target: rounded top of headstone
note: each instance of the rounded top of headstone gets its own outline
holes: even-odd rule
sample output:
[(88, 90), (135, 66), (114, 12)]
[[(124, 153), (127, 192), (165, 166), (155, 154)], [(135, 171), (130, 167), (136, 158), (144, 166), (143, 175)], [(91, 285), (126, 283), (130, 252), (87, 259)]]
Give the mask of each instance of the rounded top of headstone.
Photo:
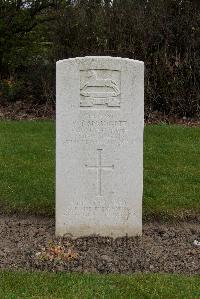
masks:
[(107, 56), (85, 56), (83, 57), (78, 57), (65, 59), (57, 61), (57, 64), (68, 62), (83, 61), (104, 61), (108, 60), (109, 61), (113, 60), (118, 61), (128, 61), (126, 62), (131, 63), (144, 64), (144, 62), (142, 61), (126, 58), (119, 57)]

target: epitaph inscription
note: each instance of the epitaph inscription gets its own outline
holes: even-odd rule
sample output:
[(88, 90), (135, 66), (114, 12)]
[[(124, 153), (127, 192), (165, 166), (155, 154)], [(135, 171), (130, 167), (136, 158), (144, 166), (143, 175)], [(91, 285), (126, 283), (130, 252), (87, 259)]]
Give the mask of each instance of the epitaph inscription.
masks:
[(120, 71), (112, 70), (92, 69), (80, 71), (80, 108), (113, 109), (120, 107), (120, 95), (121, 93)]

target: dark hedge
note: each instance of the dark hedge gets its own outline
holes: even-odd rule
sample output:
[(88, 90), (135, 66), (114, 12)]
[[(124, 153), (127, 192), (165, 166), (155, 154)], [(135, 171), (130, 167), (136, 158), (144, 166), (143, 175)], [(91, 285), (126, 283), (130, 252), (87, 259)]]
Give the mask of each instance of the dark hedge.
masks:
[(79, 1), (29, 1), (29, 5), (24, 6), (23, 1), (10, 1), (9, 5), (3, 0), (4, 6), (1, 5), (0, 39), (1, 37), (0, 52), (1, 82), (1, 100), (14, 101), (25, 98), (38, 103), (55, 103), (55, 62), (60, 59), (79, 56), (92, 55), (106, 55), (126, 57), (145, 61), (145, 115), (147, 119), (151, 113), (157, 111), (162, 114), (192, 117), (199, 117), (200, 88), (200, 1), (175, 0), (81, 0)]

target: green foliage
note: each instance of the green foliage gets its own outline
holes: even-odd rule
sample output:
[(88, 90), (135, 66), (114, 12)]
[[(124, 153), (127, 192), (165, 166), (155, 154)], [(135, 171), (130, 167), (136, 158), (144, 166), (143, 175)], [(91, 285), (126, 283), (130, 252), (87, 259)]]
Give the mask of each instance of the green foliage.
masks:
[[(35, 60), (37, 56), (41, 52), (40, 43), (42, 40), (42, 32), (37, 31), (36, 27), (45, 22), (48, 21), (50, 12), (46, 9), (52, 4), (51, 1), (17, 1), (13, 0), (9, 1), (3, 0), (5, 1), (1, 1), (0, 12), (0, 39), (1, 45), (0, 50), (0, 54), (1, 76), (8, 74), (13, 73), (21, 67), (29, 66), (31, 63), (34, 55)], [(44, 15), (42, 12), (46, 10)]]
[[(198, 128), (188, 128), (177, 126), (159, 125), (161, 126), (149, 126), (145, 127), (144, 149), (144, 192), (143, 217), (150, 217), (183, 218), (189, 216), (194, 216), (200, 213), (199, 197), (200, 191), (200, 178), (199, 174), (200, 154), (200, 134)], [(53, 122), (41, 121), (22, 121), (20, 122), (0, 122), (0, 193), (0, 202), (1, 212), (7, 212), (11, 213), (18, 212), (35, 214), (50, 215), (54, 215), (55, 185), (55, 131)]]
[[(1, 77), (9, 80), (11, 75), (16, 80), (22, 80), (33, 88), (27, 89), (27, 94), (37, 101), (52, 101), (55, 97), (55, 62), (60, 59), (78, 56), (91, 55), (108, 55), (126, 57), (143, 60), (146, 66), (145, 79), (145, 114), (147, 118), (153, 111), (159, 111), (165, 114), (177, 114), (181, 116), (199, 116), (200, 86), (200, 57), (199, 53), (200, 41), (199, 37), (200, 29), (200, 6), (198, 0), (112, 0), (86, 0), (66, 1), (62, 0), (52, 1), (16, 1), (3, 1), (1, 5), (0, 38), (0, 61)], [(48, 93), (43, 86), (48, 86)], [(44, 79), (42, 73), (48, 74)], [(45, 80), (43, 85), (39, 82)]]
[(21, 80), (16, 81), (10, 80), (1, 80), (0, 83), (0, 89), (5, 98), (10, 100), (11, 101), (16, 101), (16, 99), (21, 98), (23, 94), (24, 82)]
[(36, 90), (34, 85), (34, 80), (30, 80), (29, 76), (33, 71), (46, 64), (48, 59), (48, 45), (45, 41), (45, 32), (46, 28), (45, 24), (53, 20), (53, 16), (52, 7), (55, 7), (54, 1), (26, 1), (14, 0), (8, 1), (1, 1), (0, 8), (0, 61), (1, 97), (10, 100), (17, 100), (21, 91), (21, 98), (25, 98), (31, 96), (37, 96), (37, 93), (33, 94), (37, 90), (41, 95), (41, 86), (38, 84)]

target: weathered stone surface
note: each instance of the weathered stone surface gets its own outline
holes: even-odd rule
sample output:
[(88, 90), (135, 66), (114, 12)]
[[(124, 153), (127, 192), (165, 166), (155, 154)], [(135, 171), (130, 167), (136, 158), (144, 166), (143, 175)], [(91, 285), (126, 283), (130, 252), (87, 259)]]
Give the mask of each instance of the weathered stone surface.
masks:
[(84, 57), (57, 61), (57, 132), (56, 169), (56, 235), (63, 235), (68, 234), (75, 237), (93, 234), (107, 235), (115, 237), (122, 236), (127, 234), (131, 236), (142, 233), (142, 202), (143, 180), (143, 119), (144, 101), (143, 62), (127, 59), (108, 57)]

